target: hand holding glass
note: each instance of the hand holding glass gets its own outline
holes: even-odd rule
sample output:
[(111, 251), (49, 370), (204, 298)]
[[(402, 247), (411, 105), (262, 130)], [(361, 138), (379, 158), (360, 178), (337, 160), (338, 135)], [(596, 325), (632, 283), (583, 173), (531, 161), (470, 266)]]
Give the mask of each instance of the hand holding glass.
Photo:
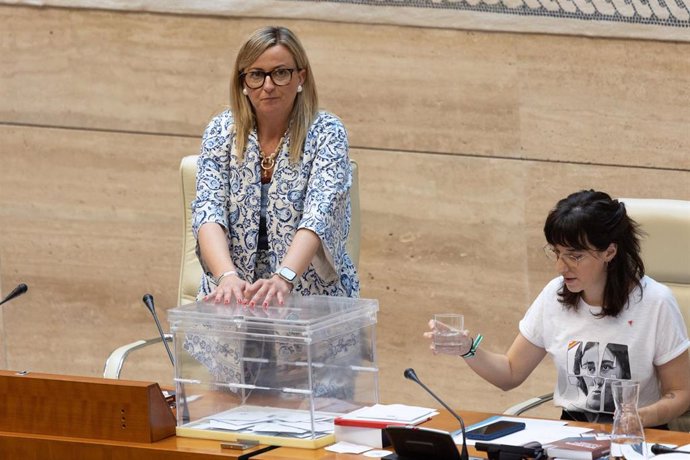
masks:
[(461, 347), (465, 344), (464, 323), (464, 316), (461, 314), (453, 314), (447, 313), (445, 314), (435, 314), (433, 325), (433, 341), (434, 349), (437, 353), (441, 353), (454, 355), (458, 355)]

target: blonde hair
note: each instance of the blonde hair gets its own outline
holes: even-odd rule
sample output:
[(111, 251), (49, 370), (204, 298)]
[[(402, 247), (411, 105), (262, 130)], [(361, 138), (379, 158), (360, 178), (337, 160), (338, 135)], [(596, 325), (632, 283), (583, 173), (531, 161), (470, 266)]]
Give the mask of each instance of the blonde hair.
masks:
[(318, 100), (316, 88), (311, 69), (305, 50), (299, 40), (294, 33), (285, 27), (270, 26), (258, 29), (251, 34), (238, 52), (233, 71), (230, 88), (232, 109), (235, 127), (235, 140), (239, 160), (242, 161), (250, 132), (255, 125), (256, 120), (253, 108), (248, 98), (243, 95), (243, 85), (240, 75), (245, 69), (259, 58), (268, 48), (279, 45), (285, 46), (289, 50), (293, 57), (298, 70), (306, 70), (306, 77), (302, 85), (303, 89), (296, 97), (289, 119), (290, 133), (289, 156), (291, 162), (298, 162), (302, 154), (307, 132), (311, 124), (316, 117), (318, 109)]

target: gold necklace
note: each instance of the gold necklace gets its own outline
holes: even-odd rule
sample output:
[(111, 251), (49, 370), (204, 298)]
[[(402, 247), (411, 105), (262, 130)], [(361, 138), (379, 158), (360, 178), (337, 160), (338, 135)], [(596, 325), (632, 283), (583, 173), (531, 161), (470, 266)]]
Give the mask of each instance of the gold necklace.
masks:
[(261, 173), (261, 178), (265, 180), (270, 178), (272, 174), (271, 173), (275, 165), (275, 159), (280, 151), (282, 149), (285, 137), (285, 133), (281, 138), (274, 152), (269, 156), (265, 155), (259, 144), (260, 155), (261, 159), (260, 165), (262, 170)]

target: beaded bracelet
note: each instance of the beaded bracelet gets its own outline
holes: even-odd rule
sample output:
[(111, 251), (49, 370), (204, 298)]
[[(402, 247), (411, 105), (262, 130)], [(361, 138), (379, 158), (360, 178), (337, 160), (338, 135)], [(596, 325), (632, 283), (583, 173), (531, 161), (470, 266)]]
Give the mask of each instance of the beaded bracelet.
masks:
[(475, 339), (474, 339), (471, 347), (469, 351), (461, 356), (463, 358), (469, 358), (474, 357), (479, 346), (483, 339), (483, 336), (479, 333)]

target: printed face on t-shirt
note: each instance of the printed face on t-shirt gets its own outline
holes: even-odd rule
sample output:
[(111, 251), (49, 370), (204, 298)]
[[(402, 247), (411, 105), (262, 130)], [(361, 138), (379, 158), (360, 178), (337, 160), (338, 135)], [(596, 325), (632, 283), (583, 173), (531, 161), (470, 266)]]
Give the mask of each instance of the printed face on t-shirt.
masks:
[(572, 342), (570, 348), (571, 359), (573, 364), (570, 368), (575, 378), (572, 384), (577, 385), (586, 397), (584, 410), (598, 412), (607, 412), (612, 413), (615, 409), (611, 387), (612, 381), (630, 379), (629, 358), (626, 345), (609, 343), (603, 349), (598, 342)]

